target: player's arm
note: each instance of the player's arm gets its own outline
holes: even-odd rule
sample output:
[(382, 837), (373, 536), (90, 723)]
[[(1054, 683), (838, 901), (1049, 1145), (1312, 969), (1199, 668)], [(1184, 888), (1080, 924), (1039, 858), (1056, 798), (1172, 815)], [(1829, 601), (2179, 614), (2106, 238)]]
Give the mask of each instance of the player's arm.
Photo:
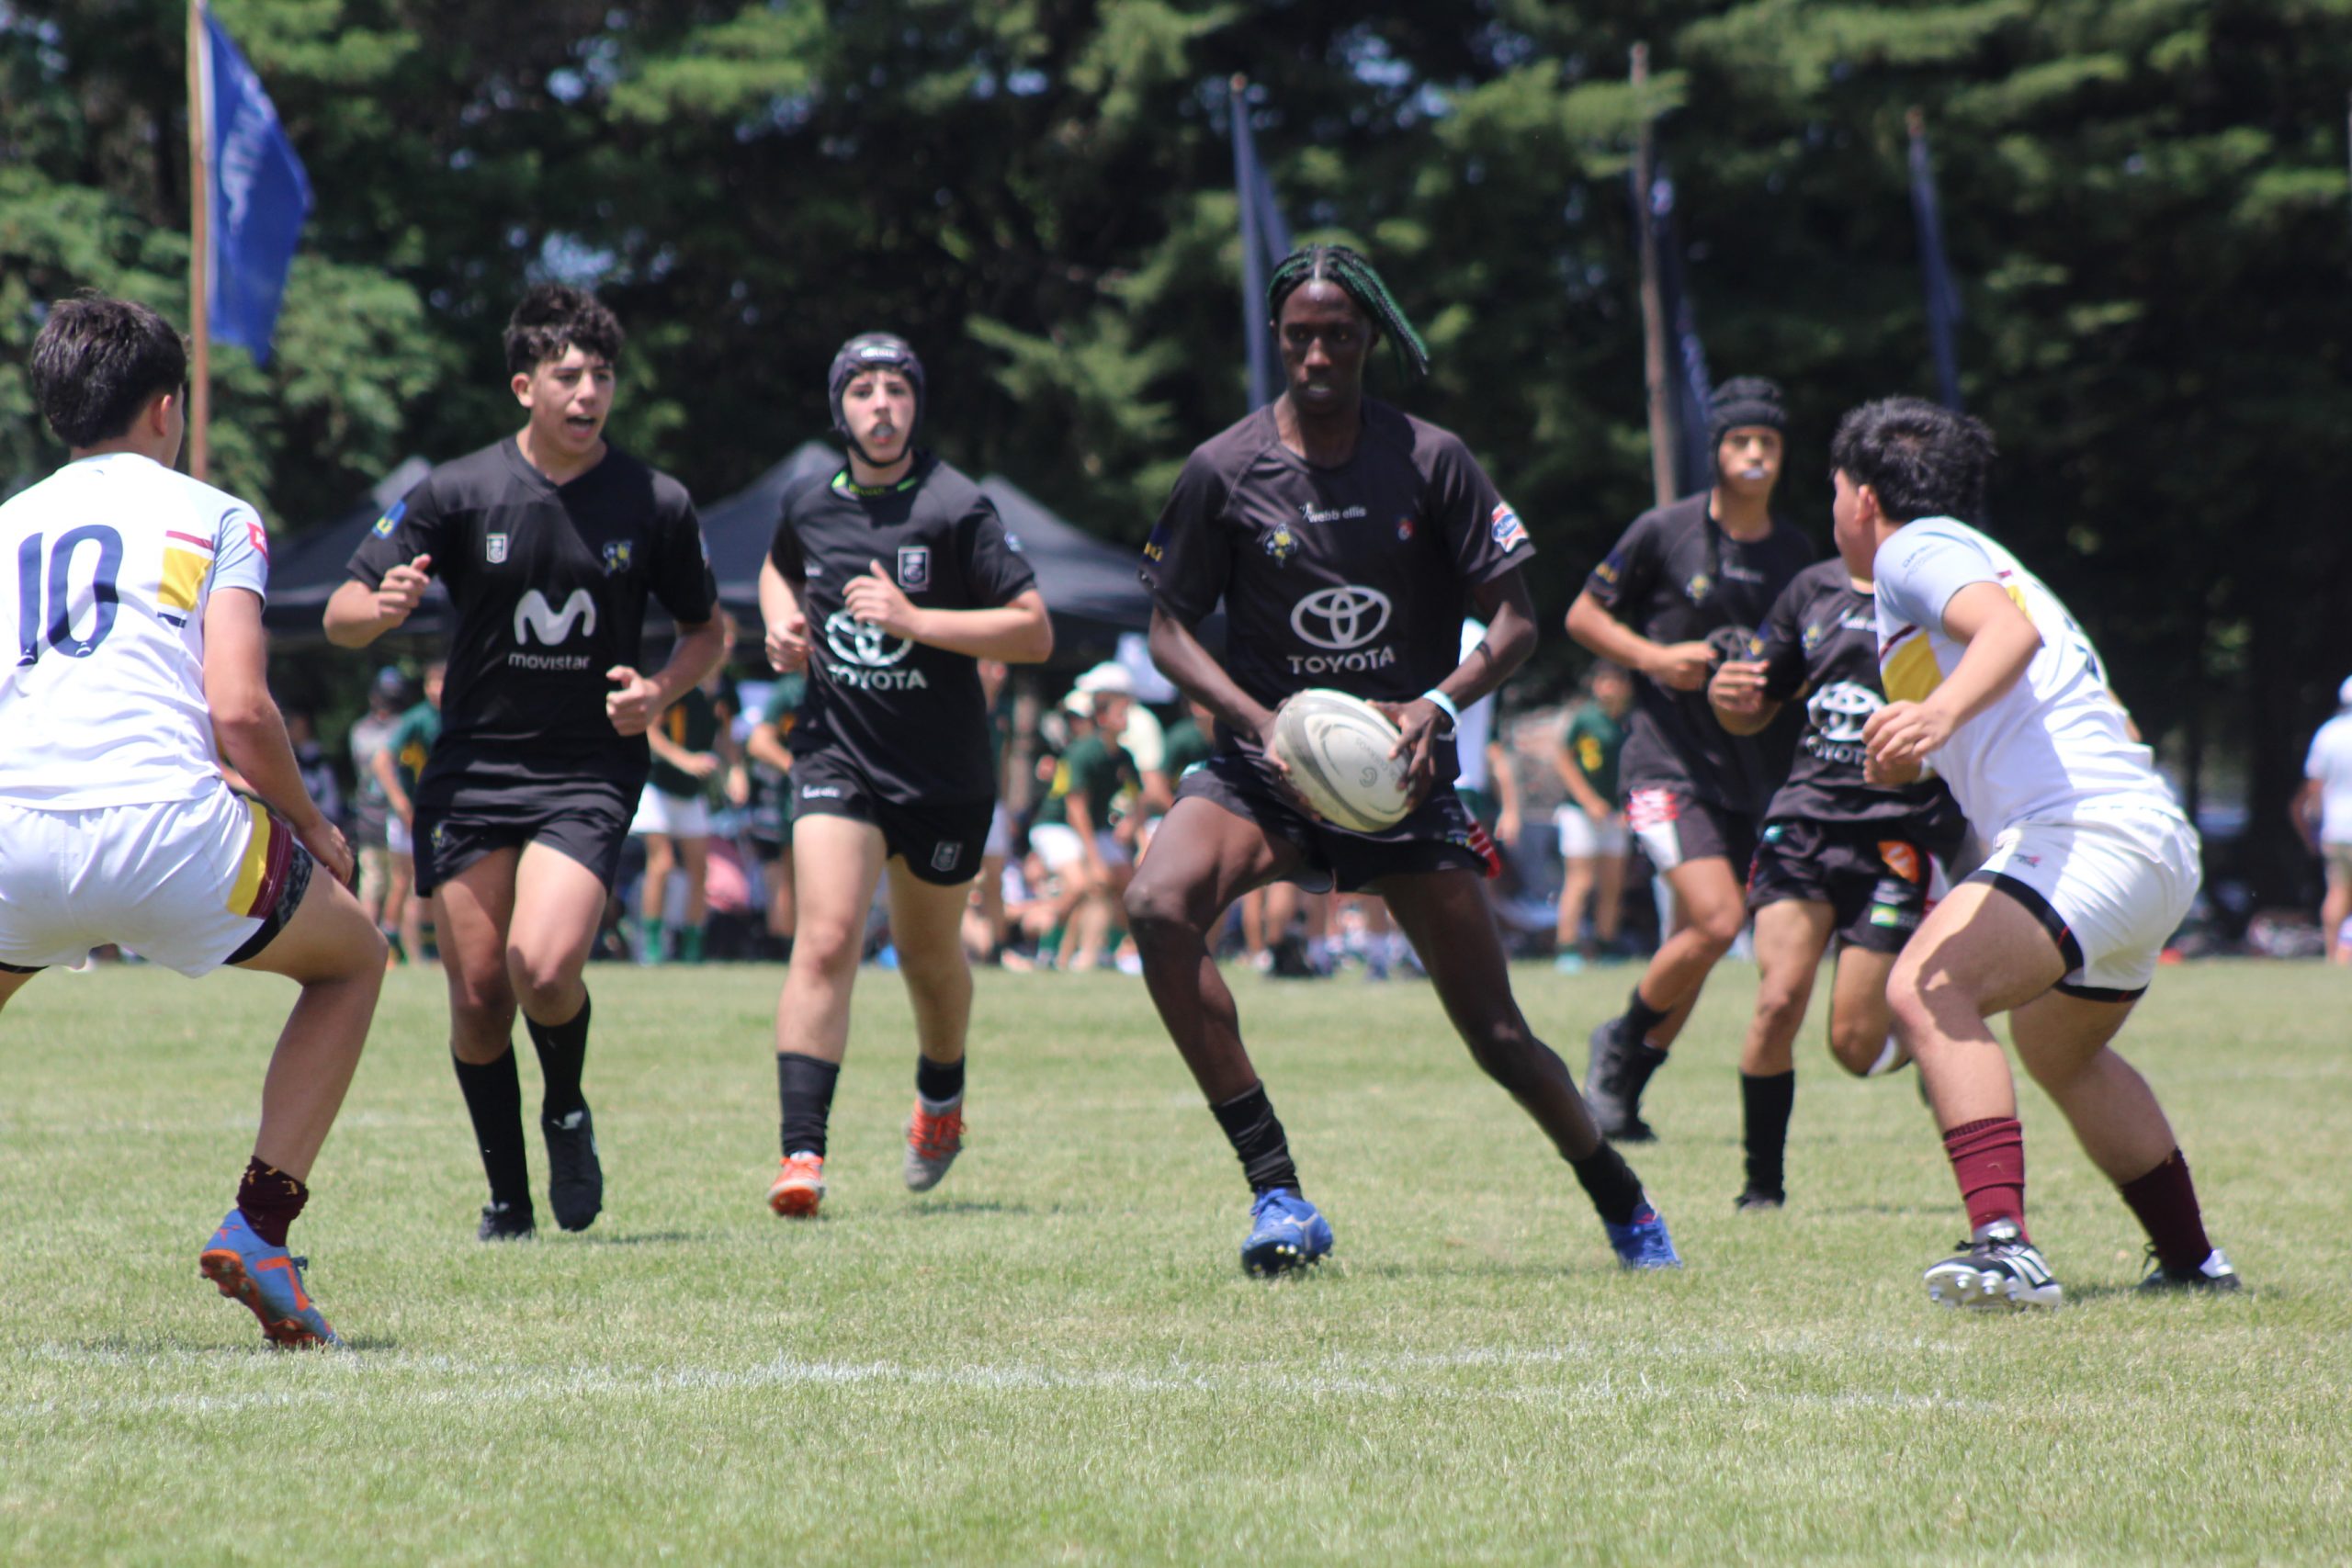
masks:
[(1038, 663), (1052, 657), (1053, 632), (1043, 597), (1034, 587), (1021, 592), (1001, 606), (957, 609), (916, 606), (876, 560), (867, 572), (851, 580), (844, 592), (845, 606), (857, 621), (876, 626), (890, 635), (976, 659), (989, 659), (1010, 663)]
[(2317, 822), (2320, 816), (2322, 784), (2318, 778), (2306, 778), (2291, 799), (2289, 818), (2308, 851), (2316, 855), (2322, 850), (2317, 835)]
[(2041, 635), (2030, 617), (1996, 581), (1981, 580), (1963, 584), (1945, 604), (1941, 619), (1946, 635), (1965, 648), (1962, 658), (1949, 676), (1923, 701), (1892, 703), (1872, 715), (1865, 726), (1864, 738), (1873, 766), (1895, 778), (1904, 768), (1917, 769), (1958, 729), (2012, 688), (2042, 646)]
[(205, 614), (204, 687), (219, 754), (334, 877), (348, 884), (355, 869), (355, 859), (341, 832), (325, 817), (308, 793), (280, 713), (266, 685), (266, 647), (260, 595), (247, 589), (222, 587), (209, 594)]
[(698, 623), (679, 622), (677, 637), (666, 662), (650, 677), (626, 666), (616, 666), (605, 673), (616, 689), (606, 695), (606, 712), (616, 731), (625, 736), (648, 733), (658, 716), (702, 681), (727, 655), (727, 632), (714, 612), (712, 617)]
[(656, 725), (646, 731), (646, 737), (650, 753), (655, 759), (691, 774), (695, 754), (672, 739), (660, 726)]
[(764, 631), (764, 647), (771, 667), (780, 673), (791, 673), (806, 669), (810, 652), (808, 624), (799, 602), (797, 587), (770, 558), (762, 563), (758, 590)]
[[(1724, 660), (1709, 682), (1707, 691), (1711, 707), (1723, 728), (1737, 737), (1759, 733), (1778, 717), (1787, 700), (1803, 700), (1809, 692), (1803, 674), (1803, 657), (1794, 643), (1768, 635), (1762, 658)], [(1786, 695), (1779, 698), (1770, 694), (1777, 684)], [(1779, 608), (1776, 604), (1772, 621), (1779, 620)]]
[(1189, 699), (1207, 708), (1228, 730), (1256, 737), (1270, 761), (1273, 761), (1272, 744), (1274, 713), (1248, 695), (1199, 640), (1193, 626), (1181, 619), (1165, 605), (1155, 602), (1148, 636), (1148, 649), (1157, 668)]
[(1695, 691), (1705, 685), (1713, 653), (1703, 640), (1663, 645), (1640, 634), (1622, 621), (1586, 587), (1570, 606), (1565, 626), (1571, 637), (1592, 653), (1645, 675), (1673, 690)]
[[(1470, 587), (1474, 614), (1488, 626), (1485, 637), (1433, 690), (1451, 701), (1455, 716), (1495, 691), (1532, 653), (1538, 638), (1532, 601), (1521, 571), (1513, 568)], [(1398, 727), (1401, 735), (1391, 755), (1408, 757), (1407, 782), (1413, 799), (1419, 800), (1434, 781), (1434, 743), (1452, 733), (1455, 720), (1426, 695), (1405, 704), (1376, 704)]]
[(1486, 748), (1489, 779), (1493, 783), (1497, 804), (1497, 838), (1506, 843), (1517, 840), (1521, 822), (1521, 797), (1516, 773), (1508, 750), (1499, 740), (1490, 740)]
[(346, 581), (332, 594), (322, 618), (329, 643), (346, 649), (362, 649), (404, 623), (418, 606), (430, 583), (431, 556), (419, 554), (413, 561), (391, 567), (373, 588), (356, 577)]

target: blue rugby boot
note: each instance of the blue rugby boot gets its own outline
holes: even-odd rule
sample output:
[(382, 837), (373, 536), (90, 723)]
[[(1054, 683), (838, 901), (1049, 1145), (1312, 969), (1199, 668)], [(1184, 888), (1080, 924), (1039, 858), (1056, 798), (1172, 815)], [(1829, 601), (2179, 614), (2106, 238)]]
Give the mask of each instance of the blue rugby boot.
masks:
[(343, 1343), (307, 1294), (300, 1269), (309, 1260), (290, 1256), (285, 1247), (267, 1245), (252, 1229), (242, 1211), (232, 1208), (209, 1240), (199, 1258), (200, 1270), (221, 1292), (254, 1312), (268, 1342), (282, 1348), (343, 1348)]
[(1272, 1188), (1256, 1196), (1251, 1206), (1252, 1230), (1241, 1247), (1241, 1262), (1247, 1272), (1270, 1277), (1313, 1264), (1329, 1253), (1333, 1246), (1332, 1229), (1314, 1205), (1290, 1188)]
[(1604, 1229), (1623, 1268), (1629, 1269), (1653, 1269), (1682, 1267), (1682, 1261), (1673, 1244), (1662, 1215), (1645, 1201), (1631, 1221), (1622, 1224), (1604, 1222)]

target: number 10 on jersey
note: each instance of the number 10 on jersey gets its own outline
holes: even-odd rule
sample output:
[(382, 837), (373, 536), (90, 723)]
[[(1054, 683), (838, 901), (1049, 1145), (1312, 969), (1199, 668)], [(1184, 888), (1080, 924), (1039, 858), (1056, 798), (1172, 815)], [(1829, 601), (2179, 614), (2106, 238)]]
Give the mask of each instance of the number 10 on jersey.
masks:
[[(19, 667), (36, 663), (44, 644), (74, 658), (87, 657), (111, 631), (119, 607), (118, 581), (124, 551), (121, 536), (115, 529), (102, 525), (84, 525), (58, 536), (53, 547), (46, 547), (45, 535), (28, 535), (17, 551)], [(89, 601), (92, 611), (86, 636), (75, 636), (73, 629), (76, 609), (69, 581), (76, 551), (89, 543), (97, 546), (97, 557), (90, 585)], [(44, 595), (48, 615), (43, 621)]]

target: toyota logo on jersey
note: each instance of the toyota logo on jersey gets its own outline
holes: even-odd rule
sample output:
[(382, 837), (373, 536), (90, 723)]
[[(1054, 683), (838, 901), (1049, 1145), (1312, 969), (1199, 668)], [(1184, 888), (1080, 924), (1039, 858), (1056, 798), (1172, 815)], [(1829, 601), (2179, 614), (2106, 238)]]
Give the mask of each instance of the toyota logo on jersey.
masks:
[(1868, 686), (1853, 682), (1837, 682), (1814, 694), (1805, 705), (1810, 727), (1803, 744), (1810, 753), (1844, 765), (1861, 766), (1864, 758), (1863, 731), (1869, 718), (1883, 705), (1883, 699)]
[(1295, 603), (1289, 622), (1297, 638), (1325, 653), (1289, 655), (1292, 673), (1303, 676), (1371, 671), (1395, 663), (1394, 646), (1368, 647), (1389, 625), (1393, 604), (1387, 595), (1375, 589), (1350, 584), (1323, 588), (1305, 596)]
[(832, 612), (824, 624), (824, 636), (828, 649), (840, 662), (827, 665), (826, 673), (840, 686), (862, 690), (911, 690), (927, 688), (929, 682), (920, 669), (896, 669), (915, 646), (910, 639), (893, 637), (878, 626), (859, 621), (845, 610)]

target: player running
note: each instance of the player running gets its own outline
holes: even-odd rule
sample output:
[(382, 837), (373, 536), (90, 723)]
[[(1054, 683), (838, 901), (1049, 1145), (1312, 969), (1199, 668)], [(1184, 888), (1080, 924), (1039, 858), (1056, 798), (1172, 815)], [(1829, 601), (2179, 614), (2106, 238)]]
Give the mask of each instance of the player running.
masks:
[(1894, 960), (1928, 908), (1936, 867), (1950, 863), (1966, 839), (1966, 821), (1939, 781), (1883, 788), (1864, 782), (1863, 726), (1883, 705), (1871, 583), (1834, 558), (1805, 569), (1775, 601), (1747, 659), (1726, 660), (1710, 683), (1709, 697), (1725, 729), (1751, 735), (1770, 724), (1786, 703), (1803, 703), (1803, 729), (1790, 774), (1769, 805), (1747, 886), (1760, 982), (1740, 1062), (1747, 1181), (1736, 1204), (1742, 1211), (1778, 1209), (1785, 1202), (1784, 1153), (1796, 1079), (1792, 1046), (1804, 1021), (1820, 962), (1834, 942), (1837, 953), (1828, 1027), (1830, 1055), (1849, 1072), (1862, 1077), (1890, 1072), (1908, 1060), (1893, 1036), (1885, 987)]
[[(1496, 689), (1532, 649), (1536, 630), (1521, 566), (1532, 554), (1524, 527), (1456, 436), (1363, 396), (1365, 358), (1385, 336), (1409, 374), (1426, 369), (1427, 351), (1368, 261), (1344, 246), (1307, 245), (1275, 269), (1268, 303), (1288, 377), (1284, 393), (1192, 453), (1145, 548), (1141, 577), (1155, 597), (1149, 647), (1161, 671), (1217, 719), (1217, 754), (1185, 775), (1125, 899), (1153, 1001), (1237, 1154), (1254, 1195), (1243, 1267), (1267, 1275), (1313, 1263), (1331, 1249), (1331, 1227), (1304, 1194), (1282, 1127), (1239, 1035), (1234, 999), (1212, 959), (1209, 940), (1238, 897), (1278, 880), (1381, 895), (1414, 947), (1474, 1059), (1534, 1117), (1589, 1192), (1624, 1265), (1666, 1268), (1680, 1261), (1635, 1175), (1600, 1136), (1561, 1058), (1534, 1036), (1512, 998), (1505, 956), (1479, 877), (1495, 868), (1494, 850), (1453, 791), (1458, 713)], [(1277, 705), (1306, 687), (1333, 687), (1378, 703), (1400, 726), (1419, 806), (1391, 831), (1366, 836), (1316, 820), (1267, 755)], [(1224, 663), (1204, 649), (1194, 629), (1223, 601), (1228, 619)], [(1465, 599), (1489, 630), (1465, 659), (1458, 651)]]
[(1592, 1031), (1586, 1092), (1605, 1134), (1619, 1141), (1647, 1141), (1655, 1134), (1639, 1115), (1641, 1095), (1690, 1015), (1708, 975), (1738, 936), (1747, 915), (1741, 883), (1756, 845), (1757, 819), (1788, 763), (1788, 733), (1734, 737), (1714, 720), (1704, 689), (1724, 649), (1737, 649), (1814, 553), (1810, 542), (1770, 513), (1770, 498), (1782, 467), (1786, 420), (1778, 386), (1758, 378), (1737, 378), (1716, 388), (1710, 415), (1717, 477), (1712, 491), (1641, 514), (1591, 574), (1567, 614), (1566, 630), (1589, 650), (1639, 674), (1638, 703), (1619, 766), (1629, 827), (1673, 892), (1673, 919), (1623, 1013)]
[[(187, 355), (178, 333), (147, 307), (87, 294), (53, 304), (34, 344), (29, 375), (36, 400), (73, 461), (0, 508), (0, 604), (13, 613), (12, 657), (0, 671), (0, 1007), (45, 966), (78, 964), (95, 946), (116, 942), (191, 977), (229, 964), (289, 976), (301, 987), (265, 1077), (259, 1131), (234, 1203), (199, 1255), (200, 1272), (254, 1314), (273, 1346), (340, 1346), (285, 1243), (309, 1196), (307, 1180), (354, 1075), (381, 987), (387, 943), (349, 890), (354, 854), (308, 795), (266, 677), (266, 536), (257, 513), (238, 499), (172, 471), (183, 437)], [(254, 792), (242, 796), (222, 777), (225, 761)]]
[(797, 937), (777, 1010), (776, 1048), (783, 1161), (768, 1199), (780, 1216), (813, 1217), (823, 1199), (829, 1111), (847, 1040), (851, 998), (875, 891), (888, 869), (892, 937), (915, 1017), (919, 1053), (903, 1179), (916, 1192), (936, 1187), (961, 1151), (966, 1047), (973, 986), (960, 932), (970, 884), (979, 873), (997, 795), (989, 710), (977, 661), (1040, 662), (1051, 655), (1052, 628), (1031, 571), (989, 501), (965, 475), (913, 445), (926, 397), (922, 364), (903, 339), (876, 332), (851, 338), (833, 358), (827, 383), (836, 427), (851, 447), (843, 470), (789, 489), (759, 585), (769, 660), (779, 672), (808, 670), (807, 694), (789, 736)]
[[(582, 977), (649, 766), (648, 726), (721, 657), (716, 592), (694, 508), (684, 486), (604, 440), (623, 333), (614, 314), (588, 292), (548, 283), (526, 293), (503, 334), (512, 392), (528, 417), (518, 434), (435, 468), (374, 525), (324, 612), (327, 637), (340, 647), (364, 647), (404, 623), (435, 575), (447, 584), (455, 610), (440, 736), (414, 791), (416, 892), (430, 897), (450, 998), (452, 1061), (475, 1130), (491, 1192), (477, 1233), (483, 1241), (528, 1237), (536, 1231), (511, 1032), (518, 1005), (541, 1063), (551, 1211), (564, 1230), (584, 1230), (602, 1210), (603, 1174), (582, 1078), (592, 1010)], [(638, 671), (647, 600), (656, 599), (678, 623), (677, 643), (658, 672)]]
[(1837, 545), (1855, 577), (1872, 579), (1886, 705), (1863, 726), (1870, 776), (1880, 783), (1913, 779), (1932, 766), (1991, 847), (1987, 860), (1929, 914), (1895, 964), (1889, 988), (1897, 1028), (1923, 1074), (1973, 1229), (1961, 1252), (1925, 1271), (1928, 1299), (1959, 1307), (2054, 1307), (2063, 1292), (2026, 1228), (2023, 1144), (2011, 1071), (1985, 1019), (2007, 1011), (2016, 1052), (2148, 1232), (2153, 1266), (2142, 1289), (2237, 1290), (2238, 1275), (2207, 1238), (2188, 1167), (2151, 1088), (2109, 1045), (2152, 979), (2163, 944), (2186, 914), (2200, 882), (2199, 840), (2109, 691), (2098, 655), (2058, 599), (2004, 547), (1959, 519), (1979, 513), (1995, 442), (1984, 424), (1919, 400), (1897, 398), (1860, 407), (1841, 420), (1832, 446)]

